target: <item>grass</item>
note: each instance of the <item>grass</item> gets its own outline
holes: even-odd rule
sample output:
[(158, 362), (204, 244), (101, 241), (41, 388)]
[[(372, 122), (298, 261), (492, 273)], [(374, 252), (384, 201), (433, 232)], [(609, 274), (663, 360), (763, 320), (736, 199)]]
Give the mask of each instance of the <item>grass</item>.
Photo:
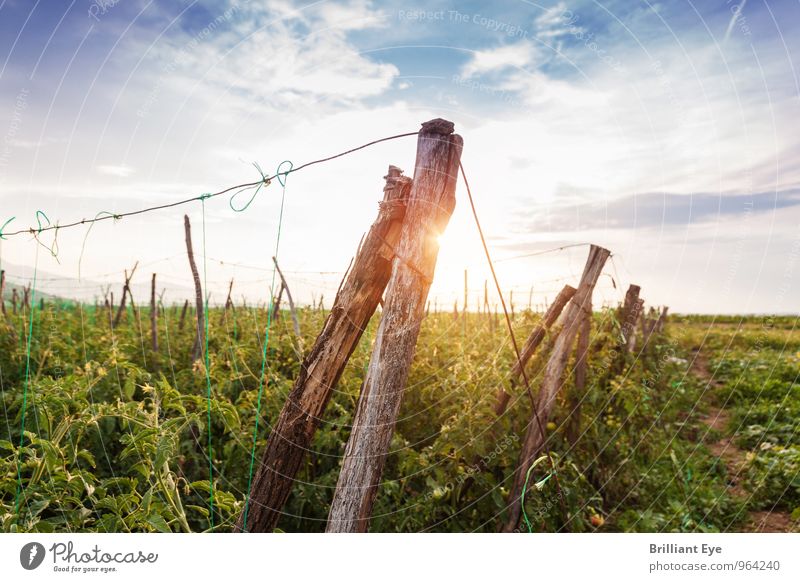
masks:
[[(35, 310), (25, 434), (21, 434), (27, 312), (9, 317), (16, 334), (0, 328), (0, 382), (3, 420), (0, 424), (0, 525), (3, 531), (209, 531), (208, 430), (213, 444), (215, 531), (230, 531), (244, 504), (256, 411), (265, 310), (239, 307), (224, 318), (221, 310), (210, 311), (211, 426), (207, 426), (204, 364), (189, 361), (194, 332), (191, 317), (180, 330), (177, 309), (166, 308), (158, 315), (160, 353), (150, 351), (148, 311), (129, 312), (119, 327), (111, 331), (107, 313), (82, 306), (48, 303), (44, 311)], [(620, 353), (614, 311), (595, 312), (588, 384), (584, 394), (574, 394), (573, 378), (568, 375), (547, 441), (558, 468), (558, 481), (533, 473), (530, 480), (542, 484), (526, 493), (526, 513), (534, 531), (737, 531), (746, 529), (749, 512), (763, 509), (800, 513), (800, 439), (797, 432), (800, 359), (800, 337), (793, 318), (730, 318), (672, 317), (665, 332), (636, 354)], [(371, 531), (495, 531), (501, 521), (531, 404), (522, 390), (512, 395), (510, 410), (499, 419), (492, 413), (497, 386), (506, 385), (513, 358), (506, 331), (492, 315), (437, 313), (425, 320), (371, 523)], [(377, 322), (375, 317), (357, 347), (331, 401), (279, 525), (284, 531), (323, 531)], [(301, 364), (297, 345), (311, 346), (326, 314), (309, 308), (299, 310), (304, 339), (299, 345), (285, 316), (276, 322), (270, 341), (256, 452), (259, 456)], [(729, 437), (747, 453), (744, 486), (749, 495), (739, 496), (730, 486), (731, 469), (710, 451), (709, 440)], [(732, 418), (722, 435), (711, 432), (703, 420), (713, 406), (729, 410)], [(713, 388), (691, 368), (698, 347), (705, 356), (716, 382)], [(520, 342), (535, 324), (537, 313), (518, 312), (513, 323)], [(528, 371), (535, 391), (549, 350), (544, 344)], [(568, 425), (578, 422), (580, 437), (572, 447), (565, 437)], [(582, 402), (576, 415), (568, 402)]]

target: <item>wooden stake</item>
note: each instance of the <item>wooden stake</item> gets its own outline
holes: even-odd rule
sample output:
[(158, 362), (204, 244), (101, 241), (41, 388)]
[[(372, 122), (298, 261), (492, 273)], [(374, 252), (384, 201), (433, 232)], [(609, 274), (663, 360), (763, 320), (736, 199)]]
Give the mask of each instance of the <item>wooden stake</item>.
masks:
[(299, 342), (302, 342), (302, 338), (299, 324), (299, 320), (296, 312), (295, 307), (291, 293), (285, 278), (278, 264), (276, 257), (272, 257), (273, 262), (281, 280), (282, 286), (286, 293), (290, 308), (291, 316), (292, 317), (295, 334)]
[(6, 309), (5, 302), (5, 281), (6, 283), (5, 274), (5, 270), (0, 270), (0, 307), (2, 311), (3, 316), (7, 318), (8, 316)]
[(657, 320), (655, 325), (655, 329), (656, 333), (662, 333), (663, 331), (667, 316), (668, 311), (668, 307), (664, 306), (662, 309), (660, 314)]
[(130, 291), (130, 282), (133, 277), (137, 267), (138, 267), (138, 260), (131, 271), (129, 276), (127, 270), (124, 271), (125, 279), (122, 292), (122, 296), (120, 304), (113, 322), (113, 327), (117, 327), (122, 315), (125, 310), (126, 299), (129, 295), (133, 305), (133, 297)]
[[(569, 285), (565, 285), (547, 311), (538, 325), (534, 328), (520, 351), (520, 360), (514, 363), (510, 375), (511, 393), (518, 384), (523, 369), (534, 354), (550, 329), (557, 320), (565, 306), (576, 293), (576, 289)], [(511, 395), (501, 386), (498, 391), (495, 411), (498, 416), (505, 413)]]
[(273, 320), (278, 320), (280, 316), (280, 306), (283, 293), (284, 289), (284, 285), (281, 285), (273, 306), (273, 312), (272, 316)]
[(151, 336), (152, 350), (154, 354), (158, 352), (158, 341), (157, 318), (156, 291), (156, 273), (153, 272), (151, 282), (150, 314), (151, 324)]
[(304, 361), (299, 374), (272, 431), (252, 486), (246, 525), (241, 515), (236, 526), (236, 531), (270, 532), (275, 528), (298, 472), (301, 468), (305, 452), (309, 449), (323, 413), (350, 356), (356, 347), (374, 312), (392, 273), (392, 258), (399, 238), (407, 201), (411, 188), (411, 179), (402, 175), (402, 170), (390, 165), (378, 215), (363, 242), (345, 282), (341, 286), (322, 330)]
[(462, 138), (454, 133), (452, 122), (436, 119), (423, 124), (419, 134), (414, 179), (397, 254), (393, 261), (392, 277), (387, 288), (386, 303), (375, 340), (369, 367), (364, 382), (327, 523), (327, 532), (345, 532), (366, 531), (388, 451), (421, 324), (424, 306), (433, 278), (439, 247), (437, 238), (446, 228), (455, 204), (455, 188), (462, 147)]
[(205, 340), (204, 317), (204, 312), (202, 291), (200, 278), (194, 258), (191, 236), (191, 230), (190, 221), (188, 215), (184, 215), (185, 240), (187, 249), (188, 258), (195, 288), (196, 318), (197, 325), (195, 339), (192, 351), (192, 360), (195, 361), (201, 358), (203, 347)]
[(635, 329), (636, 321), (638, 317), (637, 309), (639, 305), (638, 301), (641, 287), (637, 285), (631, 284), (627, 290), (622, 308), (620, 312), (619, 319), (624, 340), (625, 350), (628, 350), (630, 343), (632, 334)]
[(189, 300), (187, 299), (184, 304), (182, 309), (179, 321), (179, 330), (182, 330), (184, 326), (186, 314), (189, 306)]
[(229, 287), (224, 307), (220, 319), (220, 326), (224, 325), (229, 309), (232, 309), (234, 306), (231, 297), (234, 281), (233, 277), (229, 283)]
[(580, 436), (580, 424), (581, 404), (585, 389), (588, 366), (589, 347), (592, 318), (590, 305), (588, 313), (584, 312), (581, 319), (576, 348), (575, 361), (575, 379), (570, 401), (570, 417), (566, 433), (570, 446), (575, 446)]
[(635, 306), (628, 318), (631, 322), (628, 339), (628, 344), (627, 348), (629, 353), (635, 352), (637, 334), (636, 336), (636, 320), (641, 317), (643, 317), (644, 300), (640, 298), (635, 301)]
[(592, 245), (579, 285), (564, 314), (562, 330), (557, 337), (550, 357), (547, 362), (531, 419), (528, 424), (516, 471), (508, 509), (508, 518), (502, 531), (511, 532), (518, 526), (521, 514), (520, 499), (528, 469), (543, 449), (546, 437), (545, 428), (555, 403), (555, 399), (562, 385), (562, 380), (573, 342), (578, 332), (583, 313), (590, 308), (592, 292), (611, 252), (603, 248)]

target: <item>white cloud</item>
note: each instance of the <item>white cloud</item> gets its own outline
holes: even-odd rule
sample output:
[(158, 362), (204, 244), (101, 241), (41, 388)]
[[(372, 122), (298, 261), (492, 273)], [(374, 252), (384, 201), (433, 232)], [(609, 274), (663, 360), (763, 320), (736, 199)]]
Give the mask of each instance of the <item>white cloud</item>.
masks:
[(537, 52), (532, 43), (524, 41), (477, 51), (473, 53), (470, 59), (461, 69), (461, 76), (465, 78), (472, 78), (479, 75), (529, 67), (535, 64)]
[(122, 165), (99, 165), (96, 169), (99, 174), (123, 178), (131, 176), (134, 172), (134, 169), (128, 166)]

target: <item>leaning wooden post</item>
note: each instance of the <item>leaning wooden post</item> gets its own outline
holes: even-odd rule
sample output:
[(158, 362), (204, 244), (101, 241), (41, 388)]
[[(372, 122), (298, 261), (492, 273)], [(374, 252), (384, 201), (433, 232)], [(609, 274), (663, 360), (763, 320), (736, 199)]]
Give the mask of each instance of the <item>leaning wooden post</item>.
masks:
[[(524, 367), (536, 351), (548, 332), (560, 315), (565, 306), (574, 295), (576, 291), (571, 285), (565, 285), (548, 309), (540, 322), (532, 331), (525, 343), (520, 353), (520, 359), (514, 363), (510, 376), (510, 382), (512, 391), (519, 381)], [(500, 416), (506, 411), (511, 394), (501, 386), (498, 391), (495, 413)]]
[(455, 205), (455, 188), (462, 147), (462, 138), (454, 133), (454, 124), (448, 121), (437, 119), (423, 124), (419, 134), (414, 179), (400, 241), (393, 262), (392, 277), (387, 288), (385, 306), (375, 340), (368, 370), (364, 381), (327, 524), (327, 532), (366, 531), (392, 436), (423, 316), (425, 303), (432, 281), (439, 249), (438, 236), (445, 230)]
[(581, 404), (584, 394), (588, 367), (589, 345), (592, 318), (590, 305), (587, 312), (582, 314), (575, 354), (575, 373), (574, 388), (570, 400), (570, 417), (566, 432), (568, 441), (571, 447), (576, 445), (580, 435), (580, 424)]
[(554, 406), (556, 397), (562, 385), (562, 379), (573, 343), (581, 323), (582, 315), (590, 310), (592, 293), (610, 253), (607, 249), (592, 245), (579, 285), (564, 314), (562, 329), (555, 341), (553, 349), (545, 368), (542, 380), (520, 453), (518, 465), (514, 475), (514, 480), (508, 508), (508, 518), (502, 531), (511, 532), (517, 527), (521, 514), (521, 505), (520, 500), (528, 469), (543, 449), (546, 437), (544, 430)]
[(280, 308), (284, 287), (285, 286), (281, 285), (273, 306), (273, 310), (272, 317), (275, 321), (279, 319), (280, 315)]
[(302, 340), (298, 317), (295, 308), (292, 296), (286, 280), (278, 264), (276, 257), (271, 257), (282, 283), (282, 287), (286, 294), (289, 305), (295, 333), (298, 341)]
[(635, 352), (637, 332), (636, 323), (637, 320), (643, 312), (644, 304), (644, 300), (640, 298), (636, 300), (633, 310), (629, 314), (628, 318), (631, 323), (628, 339), (628, 344), (627, 349), (629, 353)]
[(205, 340), (204, 315), (203, 300), (201, 284), (197, 267), (194, 258), (191, 236), (191, 230), (190, 221), (188, 215), (184, 215), (185, 239), (187, 250), (188, 258), (195, 288), (196, 316), (197, 325), (195, 339), (192, 351), (192, 360), (195, 361), (201, 358), (203, 345)]
[(2, 313), (5, 318), (8, 319), (8, 315), (5, 304), (5, 285), (6, 281), (5, 274), (5, 270), (0, 270), (0, 308), (2, 309)]
[(619, 314), (619, 320), (626, 350), (630, 342), (631, 331), (635, 328), (637, 315), (636, 310), (641, 287), (632, 283), (627, 290), (622, 308)]
[(154, 354), (158, 352), (158, 341), (157, 318), (156, 289), (156, 273), (153, 272), (151, 282), (150, 314), (151, 324), (151, 336), (152, 350)]
[(189, 306), (189, 299), (185, 300), (185, 301), (181, 311), (179, 322), (179, 330), (182, 330), (184, 326), (186, 314)]
[(130, 292), (130, 282), (133, 277), (138, 266), (138, 260), (131, 271), (130, 276), (126, 270), (124, 271), (125, 279), (122, 292), (122, 296), (119, 307), (113, 322), (113, 328), (118, 326), (123, 313), (125, 313), (126, 299), (129, 295), (132, 302), (133, 300), (132, 294)]
[(668, 306), (663, 306), (660, 314), (657, 320), (655, 325), (655, 329), (656, 333), (662, 333), (663, 331), (667, 316), (668, 310)]
[(233, 308), (233, 303), (231, 297), (234, 281), (233, 277), (230, 282), (228, 291), (223, 310), (222, 310), (220, 318), (220, 326), (223, 326), (225, 323), (229, 309)]
[(272, 430), (251, 488), (251, 495), (236, 525), (236, 531), (271, 532), (276, 526), (306, 452), (310, 449), (313, 438), (327, 404), (350, 357), (375, 311), (392, 273), (392, 259), (400, 234), (407, 200), (411, 187), (411, 178), (402, 175), (402, 170), (390, 165), (382, 202), (376, 219), (363, 241), (344, 282), (340, 287), (322, 330), (302, 364), (300, 372)]
[[(0, 305), (2, 308), (2, 313), (6, 322), (12, 341), (16, 341), (17, 337), (11, 317), (6, 309), (5, 302), (5, 269), (0, 272)], [(14, 309), (16, 304), (14, 298)]]

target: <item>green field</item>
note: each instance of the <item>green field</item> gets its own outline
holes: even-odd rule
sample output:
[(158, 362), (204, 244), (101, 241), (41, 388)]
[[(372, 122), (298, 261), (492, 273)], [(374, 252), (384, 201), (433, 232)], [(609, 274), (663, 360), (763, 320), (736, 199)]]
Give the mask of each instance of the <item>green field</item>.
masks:
[[(214, 531), (230, 531), (246, 497), (256, 419), (266, 310), (237, 306), (234, 311), (210, 310), (210, 399), (203, 361), (191, 362), (194, 314), (179, 328), (180, 311), (172, 306), (158, 312), (158, 352), (151, 348), (149, 310), (131, 311), (113, 331), (105, 310), (48, 303), (42, 312), (35, 302), (29, 358), (27, 347), (28, 313), (21, 311), (0, 324), (0, 365), (3, 421), (0, 427), (0, 519), (3, 531), (204, 531), (211, 530), (209, 456), (213, 465)], [(613, 309), (594, 313), (586, 392), (574, 394), (571, 364), (555, 417), (548, 426), (549, 448), (556, 465), (556, 478), (534, 473), (524, 502), (529, 531), (633, 531), (704, 532), (796, 529), (800, 512), (800, 337), (796, 318), (671, 316), (663, 332), (631, 354), (616, 357), (619, 332)], [(493, 410), (497, 388), (505, 385), (514, 359), (507, 330), (492, 315), (432, 313), (425, 320), (370, 527), (374, 532), (495, 532), (502, 521), (521, 441), (530, 416), (530, 401), (522, 389), (514, 394), (508, 412), (498, 419)], [(278, 527), (284, 531), (323, 531), (377, 322), (376, 315), (361, 340), (333, 396)], [(299, 311), (303, 340), (295, 339), (287, 311), (271, 327), (255, 454), (256, 464), (300, 366), (300, 354), (311, 346), (327, 313), (305, 307)], [(524, 311), (515, 315), (514, 328), (521, 342), (540, 316)], [(549, 351), (546, 342), (528, 368), (534, 392)], [(573, 447), (566, 438), (567, 428), (579, 430)], [(571, 402), (581, 402), (580, 415), (572, 414)]]

